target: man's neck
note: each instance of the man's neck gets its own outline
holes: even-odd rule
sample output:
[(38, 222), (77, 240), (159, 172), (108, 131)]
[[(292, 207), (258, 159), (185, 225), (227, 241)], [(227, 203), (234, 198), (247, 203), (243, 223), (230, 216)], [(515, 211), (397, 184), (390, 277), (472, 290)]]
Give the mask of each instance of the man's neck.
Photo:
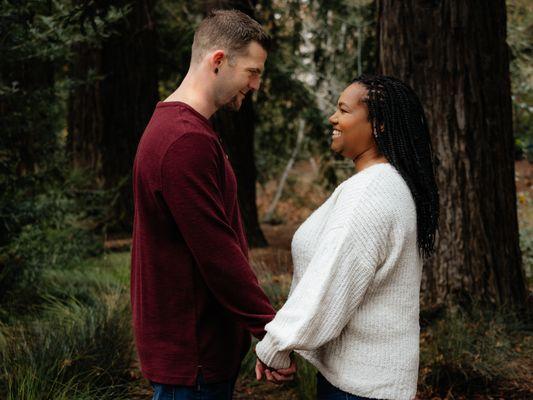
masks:
[(205, 83), (205, 79), (200, 79), (193, 72), (189, 71), (178, 88), (167, 98), (163, 102), (179, 101), (189, 105), (195, 110), (208, 119), (218, 110), (211, 99), (212, 97), (206, 87)]

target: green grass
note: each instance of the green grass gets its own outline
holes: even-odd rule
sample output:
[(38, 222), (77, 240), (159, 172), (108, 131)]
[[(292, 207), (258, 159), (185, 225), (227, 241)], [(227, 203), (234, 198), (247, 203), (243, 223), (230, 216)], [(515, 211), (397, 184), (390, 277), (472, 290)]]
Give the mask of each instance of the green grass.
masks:
[(107, 255), (101, 258), (89, 260), (71, 268), (46, 270), (41, 283), (36, 291), (36, 302), (28, 308), (31, 312), (0, 325), (0, 389), (7, 400), (74, 399), (128, 399), (129, 371), (133, 361), (133, 344), (131, 335), (128, 285), (129, 267), (129, 253)]
[(422, 331), (421, 346), (419, 388), (422, 392), (445, 396), (450, 394), (472, 396), (479, 393), (491, 395), (505, 389), (509, 382), (529, 382), (531, 373), (526, 361), (533, 356), (533, 343), (531, 339), (531, 327), (516, 315), (503, 310), (484, 310), (477, 306), (472, 306), (470, 310), (462, 310), (448, 311), (445, 316), (435, 321)]
[[(129, 399), (143, 381), (132, 382), (130, 369), (134, 362), (134, 355), (130, 324), (131, 316), (129, 305), (129, 252), (109, 254), (82, 262), (70, 268), (45, 270), (40, 283), (25, 309), (29, 311), (24, 315), (11, 315), (0, 323), (0, 392), (6, 400), (41, 400)], [(509, 381), (526, 382), (531, 378), (525, 361), (532, 356), (531, 326), (526, 325), (518, 318), (503, 311), (482, 311), (476, 306), (469, 311), (455, 310), (433, 321), (422, 331), (419, 393), (430, 396), (448, 394), (473, 396), (478, 393), (494, 394)], [(316, 392), (316, 369), (297, 355), (298, 371), (295, 381), (280, 387), (271, 388), (269, 384), (255, 382), (254, 375), (255, 356), (251, 349), (243, 363), (240, 377), (242, 398), (285, 399), (313, 400)], [(284, 258), (270, 257), (272, 265), (256, 260), (253, 266), (265, 291), (277, 308), (283, 304), (289, 291), (291, 276), (289, 266)]]

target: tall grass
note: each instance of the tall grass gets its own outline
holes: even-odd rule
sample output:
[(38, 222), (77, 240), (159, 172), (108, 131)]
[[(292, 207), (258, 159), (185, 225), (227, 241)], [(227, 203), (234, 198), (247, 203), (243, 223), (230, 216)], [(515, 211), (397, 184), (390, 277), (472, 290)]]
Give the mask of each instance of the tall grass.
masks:
[(531, 337), (531, 326), (517, 315), (504, 309), (488, 310), (478, 305), (474, 305), (468, 309), (449, 310), (445, 315), (432, 323), (422, 332), (419, 386), (420, 392), (437, 394), (443, 396), (484, 394), (488, 395), (505, 389), (509, 382), (515, 381), (524, 383), (531, 380), (531, 363), (526, 361), (533, 359), (533, 341)]
[(0, 326), (0, 389), (7, 400), (74, 399), (128, 399), (129, 372), (133, 361), (133, 355), (128, 294), (126, 280), (128, 255), (113, 255), (110, 260), (85, 262), (77, 268), (61, 270), (47, 270), (43, 277), (43, 285), (38, 291), (39, 301), (29, 314)]

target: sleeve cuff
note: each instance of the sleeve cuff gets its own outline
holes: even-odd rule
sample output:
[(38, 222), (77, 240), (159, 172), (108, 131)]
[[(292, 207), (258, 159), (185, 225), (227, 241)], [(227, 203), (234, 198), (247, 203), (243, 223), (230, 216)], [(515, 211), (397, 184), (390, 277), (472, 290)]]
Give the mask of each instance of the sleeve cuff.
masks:
[(258, 358), (265, 364), (270, 367), (274, 369), (281, 369), (288, 368), (291, 362), (290, 357), (290, 350), (282, 351), (276, 350), (276, 345), (270, 334), (266, 333), (268, 334), (257, 344), (256, 349), (256, 353)]

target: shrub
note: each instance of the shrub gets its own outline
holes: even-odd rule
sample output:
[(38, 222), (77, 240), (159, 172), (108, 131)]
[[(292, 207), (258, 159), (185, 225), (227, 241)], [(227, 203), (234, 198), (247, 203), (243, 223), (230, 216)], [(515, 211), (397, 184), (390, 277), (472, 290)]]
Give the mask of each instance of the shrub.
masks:
[(92, 181), (90, 173), (79, 170), (68, 171), (64, 159), (57, 171), (60, 176), (46, 185), (46, 190), (36, 196), (21, 199), (15, 204), (0, 203), (0, 213), (10, 214), (4, 220), (4, 239), (0, 243), (0, 311), (18, 310), (35, 301), (35, 295), (42, 286), (41, 281), (44, 271), (51, 269), (62, 269), (75, 267), (88, 257), (101, 254), (103, 250), (103, 238), (106, 223), (105, 217), (108, 212), (109, 199), (114, 195), (113, 191), (95, 190), (88, 187)]
[(456, 393), (471, 395), (488, 390), (504, 381), (523, 378), (527, 373), (526, 367), (515, 361), (524, 355), (532, 352), (531, 343), (523, 340), (524, 334), (529, 328), (518, 317), (503, 310), (489, 311), (476, 306), (468, 310), (448, 311), (444, 317), (432, 323), (421, 335), (421, 349), (419, 386), (422, 391), (431, 393), (436, 392), (442, 396)]
[(2, 328), (3, 344), (0, 353), (3, 381), (6, 386), (4, 392), (9, 393), (13, 399), (41, 399), (66, 397), (66, 395), (91, 394), (95, 396), (101, 390), (108, 392), (113, 391), (116, 396), (124, 391), (127, 371), (132, 361), (132, 341), (129, 325), (129, 313), (125, 296), (118, 291), (102, 299), (101, 303), (91, 306), (84, 305), (76, 300), (66, 302), (51, 300), (42, 318), (35, 321)]

